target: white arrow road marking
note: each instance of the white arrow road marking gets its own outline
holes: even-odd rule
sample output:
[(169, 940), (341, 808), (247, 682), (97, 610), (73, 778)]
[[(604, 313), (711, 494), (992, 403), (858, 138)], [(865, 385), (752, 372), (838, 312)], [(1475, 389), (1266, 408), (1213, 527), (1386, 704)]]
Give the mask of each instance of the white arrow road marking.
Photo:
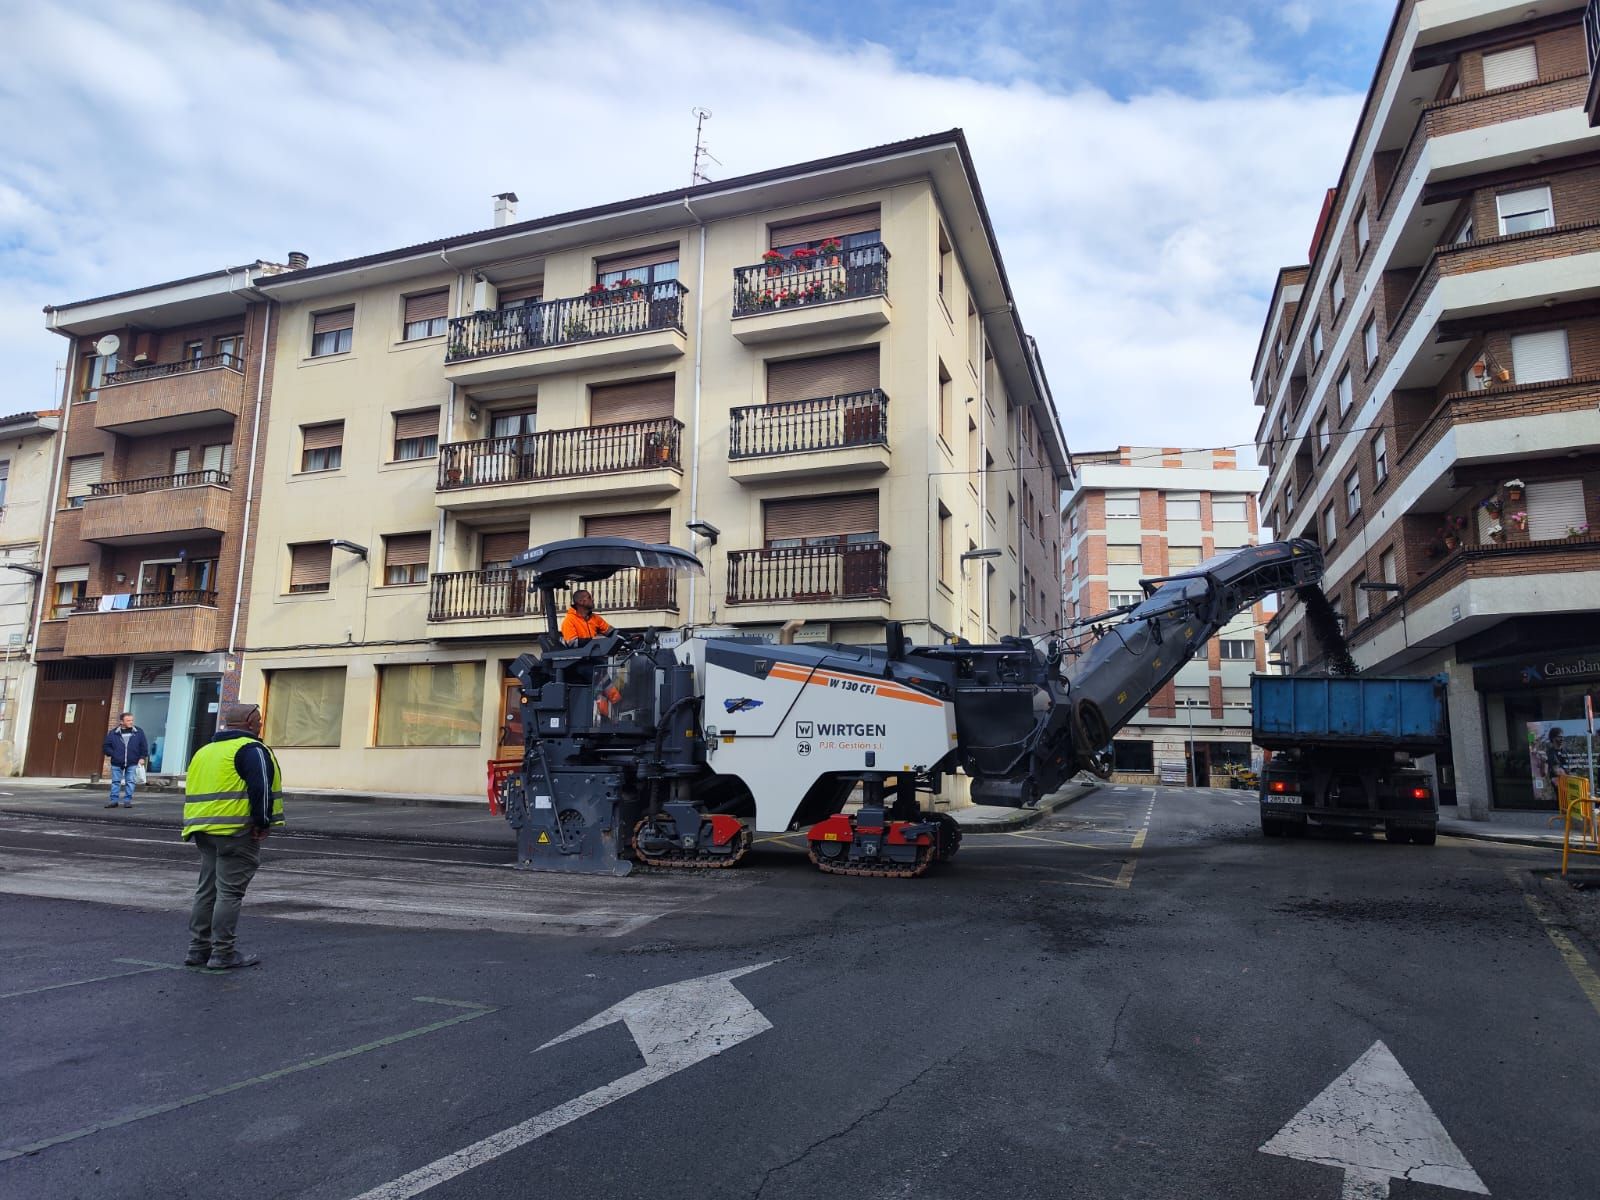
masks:
[(770, 1029), (773, 1025), (730, 981), (770, 965), (771, 961), (637, 992), (538, 1048), (542, 1050), (620, 1021), (627, 1025), (647, 1065), (622, 1077), (367, 1192), (354, 1200), (406, 1200), (524, 1145), (688, 1067)]
[(1488, 1195), (1487, 1189), (1446, 1131), (1423, 1096), (1382, 1041), (1377, 1041), (1346, 1071), (1321, 1092), (1261, 1148), (1261, 1152), (1339, 1167), (1344, 1173), (1342, 1200), (1379, 1200), (1390, 1195), (1389, 1180), (1395, 1178), (1418, 1181), (1465, 1192)]

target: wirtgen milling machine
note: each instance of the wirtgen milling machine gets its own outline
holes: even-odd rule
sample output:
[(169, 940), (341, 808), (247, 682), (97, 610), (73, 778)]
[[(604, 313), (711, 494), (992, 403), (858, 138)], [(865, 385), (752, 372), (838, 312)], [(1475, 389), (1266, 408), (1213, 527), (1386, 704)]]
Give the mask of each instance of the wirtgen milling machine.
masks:
[[(1093, 639), (1069, 657), (1060, 641), (1007, 637), (993, 645), (913, 646), (890, 621), (884, 646), (778, 644), (694, 634), (610, 634), (568, 647), (556, 633), (556, 589), (604, 579), (625, 568), (701, 572), (701, 563), (685, 550), (608, 537), (555, 542), (527, 551), (513, 563), (541, 593), (549, 624), (539, 653), (517, 659), (525, 745), (522, 769), (504, 782), (500, 797), (517, 836), (519, 864), (535, 869), (626, 874), (634, 861), (672, 868), (729, 868), (746, 856), (756, 831), (806, 830), (811, 859), (824, 872), (913, 877), (955, 854), (961, 835), (955, 820), (922, 805), (958, 769), (970, 777), (974, 801), (1011, 806), (1029, 805), (1083, 768), (1106, 774), (1112, 737), (1228, 621), (1268, 594), (1317, 583), (1323, 566), (1316, 544), (1298, 539), (1225, 552), (1180, 575), (1143, 581), (1144, 601), (1079, 623)], [(853, 815), (842, 811), (858, 787), (861, 805)]]

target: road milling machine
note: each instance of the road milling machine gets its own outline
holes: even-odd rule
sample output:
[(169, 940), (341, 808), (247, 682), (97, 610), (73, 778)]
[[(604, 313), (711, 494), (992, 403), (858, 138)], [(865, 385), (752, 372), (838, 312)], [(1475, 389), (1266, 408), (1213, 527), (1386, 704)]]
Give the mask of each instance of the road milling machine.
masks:
[(891, 621), (883, 645), (785, 644), (683, 631), (608, 634), (568, 646), (557, 632), (557, 591), (605, 579), (622, 570), (703, 572), (688, 550), (614, 538), (586, 538), (551, 543), (528, 550), (512, 564), (541, 596), (549, 625), (538, 650), (516, 660), (524, 745), (521, 766), (499, 782), (497, 798), (517, 836), (519, 866), (556, 871), (627, 874), (636, 862), (664, 868), (731, 868), (748, 854), (756, 832), (805, 831), (811, 859), (823, 872), (913, 878), (957, 852), (959, 823), (927, 802), (957, 770), (968, 776), (977, 803), (1030, 806), (1082, 769), (1108, 774), (1112, 736), (1227, 622), (1268, 594), (1317, 584), (1323, 563), (1315, 542), (1293, 540), (1226, 551), (1181, 574), (1142, 581), (1142, 601), (1086, 619), (1047, 638), (1004, 637), (996, 644), (913, 645)]

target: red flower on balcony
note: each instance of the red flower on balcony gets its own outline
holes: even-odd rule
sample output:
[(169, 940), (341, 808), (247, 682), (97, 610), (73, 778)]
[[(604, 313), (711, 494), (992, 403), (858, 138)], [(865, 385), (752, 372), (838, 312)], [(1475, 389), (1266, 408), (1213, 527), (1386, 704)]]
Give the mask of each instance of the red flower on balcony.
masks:
[(804, 263), (809, 263), (812, 259), (816, 257), (817, 251), (805, 246), (801, 246), (796, 248), (792, 253), (791, 257)]
[(762, 255), (762, 261), (769, 264), (776, 263), (783, 261), (785, 256), (779, 251), (774, 249), (770, 249)]
[(825, 254), (835, 254), (841, 251), (843, 247), (842, 241), (834, 237), (829, 237), (821, 240), (818, 245), (818, 252)]

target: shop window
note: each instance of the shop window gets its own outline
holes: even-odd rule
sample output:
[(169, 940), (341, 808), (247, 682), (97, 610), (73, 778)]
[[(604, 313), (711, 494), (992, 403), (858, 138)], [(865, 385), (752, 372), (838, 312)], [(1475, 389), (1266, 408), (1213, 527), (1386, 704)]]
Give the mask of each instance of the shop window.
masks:
[(1129, 739), (1114, 739), (1113, 744), (1113, 770), (1131, 773), (1154, 774), (1153, 743), (1148, 741), (1137, 741)]
[(432, 663), (382, 666), (378, 667), (379, 689), (376, 745), (388, 747), (425, 747), (478, 746), (482, 739), (485, 668), (482, 662)]
[(269, 745), (277, 747), (336, 747), (340, 745), (345, 691), (346, 668), (338, 667), (267, 671), (263, 737)]

